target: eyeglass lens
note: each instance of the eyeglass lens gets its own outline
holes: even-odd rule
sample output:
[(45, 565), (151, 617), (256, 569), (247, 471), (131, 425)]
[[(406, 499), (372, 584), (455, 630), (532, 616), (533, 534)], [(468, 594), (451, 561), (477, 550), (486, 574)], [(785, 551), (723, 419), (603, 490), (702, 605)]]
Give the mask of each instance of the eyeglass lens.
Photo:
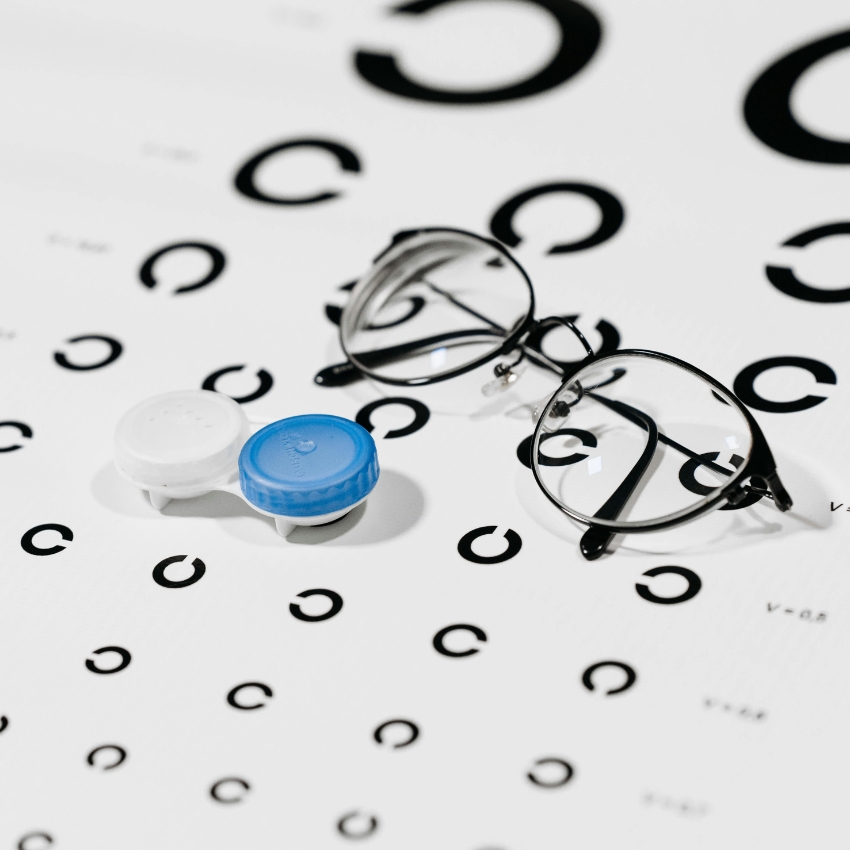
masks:
[(699, 376), (670, 362), (645, 356), (614, 355), (583, 369), (551, 399), (540, 418), (532, 447), (533, 460), (538, 481), (549, 496), (580, 519), (608, 527), (645, 527), (688, 514), (706, 504), (731, 482), (749, 458), (753, 440), (749, 425), (739, 409)]
[(370, 271), (345, 312), (341, 330), (343, 344), (352, 361), (367, 372), (396, 381), (415, 381), (452, 373), (493, 354), (528, 315), (531, 303), (530, 287), (521, 271), (509, 258), (484, 239), (453, 231), (431, 231), (415, 235), (389, 250)]

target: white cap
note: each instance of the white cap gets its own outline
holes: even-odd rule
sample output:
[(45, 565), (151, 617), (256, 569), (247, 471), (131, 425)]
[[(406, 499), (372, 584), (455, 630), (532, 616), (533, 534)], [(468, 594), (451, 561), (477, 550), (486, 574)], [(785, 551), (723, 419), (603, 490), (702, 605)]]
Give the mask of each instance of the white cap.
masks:
[(236, 472), (239, 453), (250, 433), (248, 420), (240, 405), (227, 396), (207, 390), (188, 390), (162, 394), (141, 402), (125, 413), (116, 427), (114, 445), (116, 465), (120, 473), (140, 487), (202, 487), (227, 477)]

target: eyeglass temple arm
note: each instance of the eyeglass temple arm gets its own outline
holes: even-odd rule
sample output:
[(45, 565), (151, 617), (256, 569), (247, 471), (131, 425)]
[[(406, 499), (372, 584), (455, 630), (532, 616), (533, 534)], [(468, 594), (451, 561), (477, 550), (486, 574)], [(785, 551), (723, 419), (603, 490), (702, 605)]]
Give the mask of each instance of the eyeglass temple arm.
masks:
[[(449, 339), (456, 336), (478, 333), (474, 331), (461, 331), (439, 337), (432, 337), (366, 353), (357, 356), (365, 366), (381, 365), (411, 354), (429, 349), (442, 339)], [(314, 378), (315, 383), (330, 387), (344, 386), (362, 378), (362, 373), (349, 361), (332, 365), (318, 372)], [(489, 325), (496, 332), (492, 335), (508, 335), (508, 331), (501, 325), (425, 278), (424, 273), (420, 280), (434, 292), (447, 300), (456, 307)], [(584, 336), (571, 320), (556, 316), (550, 316), (536, 323), (537, 328), (555, 324), (559, 324), (571, 330), (581, 342), (588, 356), (594, 356), (594, 351)], [(541, 353), (521, 343), (518, 346), (529, 360), (563, 378), (565, 374), (565, 370)], [(487, 330), (481, 329), (480, 334), (488, 334)]]
[[(793, 501), (779, 478), (772, 457), (765, 443), (761, 453), (766, 456), (762, 459), (762, 465), (769, 470), (763, 474), (755, 473), (750, 476), (751, 485), (745, 485), (738, 490), (727, 494), (730, 504), (738, 504), (750, 491), (771, 498), (780, 511), (787, 511), (793, 506)], [(716, 473), (729, 477), (733, 472), (713, 462), (705, 460), (702, 456), (660, 432), (659, 440), (692, 460)], [(635, 415), (636, 409), (585, 389), (586, 395), (603, 404), (643, 428), (643, 422)]]
[[(655, 421), (646, 414), (622, 403), (616, 403), (624, 415), (641, 425), (648, 434), (647, 443), (640, 457), (624, 480), (594, 516), (599, 519), (614, 520), (619, 516), (638, 484), (644, 476), (655, 453), (659, 440), (659, 433)], [(580, 539), (580, 550), (586, 560), (596, 560), (603, 554), (617, 532), (598, 526), (591, 526)]]
[[(594, 516), (603, 519), (616, 519), (647, 469), (659, 440), (684, 454), (701, 465), (728, 477), (732, 472), (712, 462), (707, 461), (695, 452), (658, 432), (657, 426), (653, 419), (643, 412), (623, 403), (606, 398), (590, 391), (584, 391), (586, 395), (615, 411), (648, 432), (649, 440), (643, 454), (624, 481)], [(750, 478), (756, 485), (763, 483), (764, 491), (757, 487), (741, 488), (739, 498), (734, 494), (727, 495), (731, 504), (735, 504), (743, 499), (747, 490), (761, 492), (773, 499), (778, 508), (784, 512), (792, 506), (791, 498), (782, 484), (774, 467), (771, 471), (763, 475), (754, 475)], [(617, 532), (602, 527), (591, 526), (581, 538), (580, 547), (583, 556), (588, 560), (596, 560), (603, 554)]]
[[(586, 389), (584, 394), (614, 411), (646, 431), (646, 426), (643, 417), (648, 418), (646, 414), (626, 404), (612, 400)], [(733, 475), (731, 471), (713, 462), (706, 460), (696, 452), (686, 447), (662, 433), (659, 433), (658, 440), (667, 445), (714, 472), (727, 476)]]
[[(403, 344), (356, 354), (357, 359), (368, 367), (383, 365), (435, 348), (446, 342), (456, 340), (469, 340), (476, 337), (499, 337), (507, 334), (484, 328), (449, 332), (408, 342)], [(318, 372), (314, 378), (315, 383), (328, 387), (338, 387), (347, 385), (365, 377), (349, 359), (345, 361), (326, 367)], [(520, 342), (520, 346), (529, 360), (560, 377), (564, 376), (564, 370), (545, 356)]]
[[(370, 367), (384, 365), (420, 353), (437, 348), (447, 342), (458, 341), (470, 341), (475, 338), (489, 338), (502, 336), (503, 334), (484, 328), (448, 332), (380, 349), (359, 353), (355, 355), (365, 366)], [(358, 369), (350, 360), (326, 367), (318, 372), (314, 379), (316, 383), (332, 387), (347, 385), (362, 378), (363, 374)]]
[[(366, 367), (383, 365), (416, 353), (428, 350), (447, 340), (471, 336), (506, 336), (507, 332), (502, 326), (480, 313), (426, 279), (424, 273), (419, 280), (437, 294), (446, 299), (455, 306), (487, 324), (494, 329), (489, 331), (485, 329), (453, 332), (409, 342), (356, 355)], [(362, 373), (349, 360), (344, 363), (335, 364), (320, 371), (314, 378), (314, 382), (323, 386), (336, 387), (346, 385), (362, 378)]]

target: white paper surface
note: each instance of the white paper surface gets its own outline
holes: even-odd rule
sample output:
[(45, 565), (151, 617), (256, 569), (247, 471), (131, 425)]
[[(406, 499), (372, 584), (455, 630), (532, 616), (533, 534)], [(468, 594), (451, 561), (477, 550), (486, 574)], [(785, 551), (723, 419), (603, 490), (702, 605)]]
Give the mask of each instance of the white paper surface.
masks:
[[(756, 76), (788, 51), (846, 28), (846, 9), (839, 2), (759, 3), (593, 2), (603, 39), (585, 68), (563, 84), (536, 96), (484, 106), (423, 103), (385, 93), (356, 74), (352, 56), (362, 48), (395, 54), (404, 73), (428, 87), (496, 88), (533, 75), (559, 47), (558, 28), (545, 8), (516, 0), (461, 0), (413, 17), (374, 2), (251, 3), (7, 3), (0, 12), (2, 276), (0, 420), (28, 426), (0, 425), (0, 465), (0, 717), (0, 845), (25, 848), (344, 847), (340, 823), (379, 848), (842, 847), (846, 796), (849, 483), (847, 302), (816, 303), (782, 294), (766, 279), (766, 265), (793, 267), (800, 280), (826, 291), (847, 287), (850, 238), (838, 234), (799, 249), (781, 243), (813, 227), (849, 221), (850, 165), (809, 162), (773, 151), (749, 132), (742, 103)], [(520, 191), (555, 182), (589, 183), (613, 193), (626, 211), (616, 235), (586, 251), (549, 255), (551, 244), (579, 240), (596, 228), (600, 211), (580, 194), (549, 194), (520, 209), (512, 224), (523, 239), (514, 252), (534, 282), (538, 316), (575, 313), (594, 345), (600, 318), (616, 326), (623, 347), (656, 349), (692, 362), (729, 386), (747, 365), (789, 355), (826, 364), (838, 382), (820, 385), (806, 369), (785, 366), (758, 377), (754, 389), (768, 400), (826, 399), (804, 411), (755, 411), (796, 505), (784, 516), (770, 505), (719, 513), (669, 533), (628, 537), (613, 554), (593, 564), (581, 560), (577, 530), (543, 498), (515, 450), (532, 429), (528, 406), (556, 387), (532, 366), (509, 393), (486, 400), (479, 390), (490, 369), (420, 390), (359, 383), (333, 391), (312, 383), (317, 370), (344, 359), (324, 305), (346, 303), (340, 286), (357, 278), (398, 229), (445, 224), (487, 234), (494, 211)], [(112, 434), (120, 414), (147, 395), (200, 386), (211, 373), (238, 364), (215, 387), (235, 397), (253, 393), (262, 369), (274, 379), (271, 391), (244, 406), (258, 420), (318, 411), (353, 418), (369, 401), (401, 396), (425, 402), (431, 419), (414, 435), (380, 439), (413, 418), (405, 407), (386, 406), (373, 415), (383, 477), (365, 507), (335, 526), (278, 537), (272, 521), (225, 494), (153, 508), (112, 467)], [(849, 140), (846, 49), (818, 61), (793, 90), (793, 113), (815, 135)], [(340, 194), (319, 204), (286, 206), (252, 200), (234, 190), (234, 175), (260, 150), (297, 139), (329, 140), (354, 152), (361, 170), (343, 172), (328, 151), (301, 148), (269, 159), (256, 174), (258, 188), (272, 195)], [(225, 269), (210, 285), (177, 295), (173, 289), (204, 277), (210, 261), (194, 249), (171, 252), (156, 264), (157, 286), (143, 286), (139, 269), (156, 250), (186, 242), (211, 244), (225, 255)], [(458, 555), (458, 540), (486, 525), (497, 531), (474, 546), (478, 556), (497, 555), (509, 528), (522, 538), (521, 551), (501, 564), (477, 564)], [(682, 576), (643, 574), (671, 564), (698, 574), (700, 593), (682, 604), (655, 604), (635, 590), (676, 597), (687, 586)], [(151, 580), (157, 562), (186, 554), (167, 574), (180, 581), (199, 557), (207, 571), (193, 586), (169, 590)], [(291, 603), (315, 615), (328, 603), (296, 594), (329, 588), (345, 600), (339, 615), (315, 623), (293, 617)], [(65, 526), (74, 539), (42, 531), (39, 546), (66, 545), (53, 556), (33, 556), (19, 541), (42, 523)], [(103, 341), (68, 342), (88, 334), (120, 341), (121, 355), (104, 368), (74, 371), (55, 361), (95, 364), (109, 351)], [(127, 669), (100, 676), (85, 666), (118, 662), (94, 651), (114, 645), (131, 653)], [(584, 687), (586, 669), (612, 659), (635, 670), (636, 682), (618, 695), (623, 669), (605, 667)], [(457, 623), (478, 627), (445, 638), (458, 659), (434, 651), (434, 635)], [(226, 702), (231, 688), (262, 682), (239, 698), (264, 707), (241, 711)], [(420, 736), (405, 747), (406, 726), (373, 732), (392, 718), (413, 722)], [(565, 785), (546, 789), (564, 770), (540, 759), (564, 759), (575, 772)]]

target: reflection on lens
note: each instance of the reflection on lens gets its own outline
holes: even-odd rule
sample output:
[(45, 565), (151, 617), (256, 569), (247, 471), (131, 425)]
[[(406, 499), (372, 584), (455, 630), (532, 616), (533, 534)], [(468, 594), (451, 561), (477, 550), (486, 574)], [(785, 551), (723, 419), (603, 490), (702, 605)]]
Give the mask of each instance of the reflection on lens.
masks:
[(347, 355), (358, 368), (386, 380), (413, 383), (445, 377), (492, 356), (528, 317), (532, 308), (531, 287), (523, 271), (504, 250), (477, 236), (453, 230), (420, 231), (393, 246), (380, 258), (355, 289), (341, 320), (341, 340)]
[[(576, 519), (602, 526), (637, 529), (680, 518), (715, 499), (738, 476), (751, 452), (752, 436), (748, 422), (731, 397), (722, 398), (720, 392), (696, 374), (669, 362), (646, 355), (625, 354), (606, 357), (574, 375), (569, 386), (558, 391), (544, 408), (532, 444), (533, 470), (546, 495)], [(576, 434), (583, 434), (580, 458), (575, 454)], [(551, 463), (551, 458), (561, 455), (572, 458), (570, 463)]]

